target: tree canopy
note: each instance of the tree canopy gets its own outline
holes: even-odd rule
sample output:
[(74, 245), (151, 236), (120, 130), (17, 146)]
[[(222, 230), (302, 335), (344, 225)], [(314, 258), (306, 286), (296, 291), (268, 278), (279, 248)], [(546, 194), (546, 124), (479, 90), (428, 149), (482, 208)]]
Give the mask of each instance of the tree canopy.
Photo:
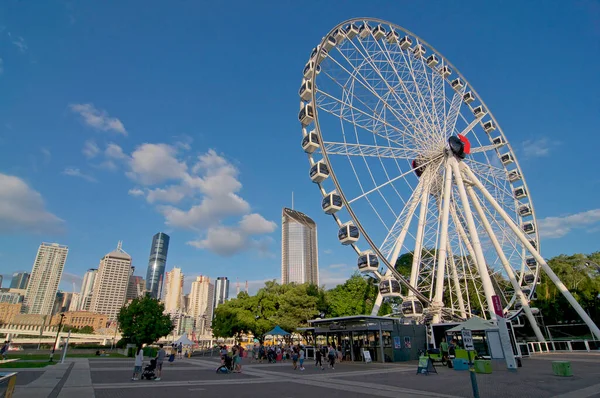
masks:
[(149, 344), (153, 343), (161, 337), (166, 336), (173, 330), (174, 326), (169, 316), (164, 314), (164, 305), (157, 300), (148, 296), (145, 296), (135, 299), (127, 306), (122, 307), (117, 318), (122, 336), (122, 340), (138, 345)]

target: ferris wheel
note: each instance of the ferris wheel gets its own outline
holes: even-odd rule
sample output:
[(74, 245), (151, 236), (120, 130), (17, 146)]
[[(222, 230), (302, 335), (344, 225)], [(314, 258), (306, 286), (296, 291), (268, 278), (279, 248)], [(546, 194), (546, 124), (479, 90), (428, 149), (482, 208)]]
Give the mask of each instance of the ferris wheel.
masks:
[[(548, 266), (539, 253), (540, 246), (534, 207), (525, 179), (514, 152), (499, 124), (471, 84), (447, 59), (426, 42), (406, 29), (383, 20), (359, 18), (346, 21), (333, 28), (313, 50), (304, 69), (299, 95), (301, 100), (298, 117), (303, 132), (302, 147), (310, 159), (309, 176), (322, 193), (322, 210), (333, 217), (339, 228), (338, 240), (356, 250), (358, 270), (379, 280), (379, 294), (372, 313), (376, 316), (383, 299), (395, 297), (402, 302), (399, 307), (403, 316), (436, 322), (479, 316), (495, 319), (494, 303), (499, 301), (504, 316), (510, 319), (525, 313), (540, 341), (544, 338), (534, 318), (536, 310), (530, 306), (542, 270), (558, 287), (599, 339), (600, 331)], [(399, 259), (408, 266), (401, 272), (394, 267)]]

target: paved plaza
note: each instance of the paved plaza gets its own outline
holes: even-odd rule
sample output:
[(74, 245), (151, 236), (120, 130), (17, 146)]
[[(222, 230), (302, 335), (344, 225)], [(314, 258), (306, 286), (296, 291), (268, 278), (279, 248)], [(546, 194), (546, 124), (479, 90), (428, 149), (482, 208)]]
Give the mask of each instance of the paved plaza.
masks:
[[(439, 366), (435, 375), (416, 375), (416, 362), (385, 364), (339, 363), (334, 370), (326, 369), (322, 371), (307, 360), (305, 371), (293, 370), (290, 362), (275, 364), (252, 364), (245, 362), (242, 374), (216, 374), (215, 370), (219, 362), (216, 358), (204, 357), (194, 357), (165, 365), (161, 381), (131, 381), (132, 359), (74, 359), (64, 363), (42, 369), (19, 369), (15, 398), (78, 398), (83, 397), (112, 398), (134, 398), (239, 397), (310, 398), (322, 396), (351, 398), (358, 397), (472, 397), (469, 371), (457, 371)], [(600, 397), (600, 353), (563, 353), (539, 355), (523, 360), (523, 367), (516, 372), (509, 372), (496, 363), (492, 374), (476, 374), (481, 397), (514, 397), (541, 398), (550, 397), (571, 398)], [(552, 360), (569, 360), (572, 364), (574, 377), (561, 377), (552, 375), (551, 364)]]

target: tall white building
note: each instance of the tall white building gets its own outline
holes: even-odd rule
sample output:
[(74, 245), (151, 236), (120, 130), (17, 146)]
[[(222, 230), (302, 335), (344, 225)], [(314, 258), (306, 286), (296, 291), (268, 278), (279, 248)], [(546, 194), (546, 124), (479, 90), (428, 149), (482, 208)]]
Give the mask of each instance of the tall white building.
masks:
[(69, 311), (78, 311), (78, 309), (80, 306), (81, 297), (80, 293), (74, 292), (73, 291), (71, 301), (68, 309), (66, 310)]
[(92, 268), (87, 271), (84, 276), (81, 288), (80, 295), (80, 299), (79, 303), (78, 310), (87, 311), (89, 310), (91, 302), (94, 284), (94, 282), (98, 272), (98, 269), (94, 269)]
[(68, 253), (68, 247), (54, 243), (42, 243), (39, 247), (33, 266), (24, 301), (25, 311), (30, 314), (50, 315), (54, 305), (58, 288)]
[(214, 285), (210, 283), (210, 278), (205, 276), (198, 276), (194, 282), (192, 282), (189, 302), (188, 315), (192, 316), (195, 320), (197, 334), (204, 335), (210, 334), (210, 327), (213, 313)]
[(214, 300), (214, 307), (215, 309), (220, 305), (224, 304), (228, 299), (229, 295), (229, 281), (227, 277), (219, 277), (215, 280), (215, 284), (214, 293), (215, 291)]
[(89, 311), (107, 315), (109, 320), (115, 319), (120, 309), (124, 305), (131, 271), (131, 266), (132, 258), (121, 248), (121, 242), (119, 242), (117, 248), (113, 251), (107, 254), (101, 259), (98, 269), (98, 273), (95, 279), (91, 303)]
[(184, 276), (180, 268), (175, 268), (165, 273), (165, 296), (164, 300), (165, 306), (165, 311), (171, 313), (176, 313), (182, 309)]
[(317, 225), (313, 220), (303, 213), (287, 208), (283, 208), (282, 215), (282, 284), (293, 283), (306, 283), (319, 284), (318, 256), (317, 235)]

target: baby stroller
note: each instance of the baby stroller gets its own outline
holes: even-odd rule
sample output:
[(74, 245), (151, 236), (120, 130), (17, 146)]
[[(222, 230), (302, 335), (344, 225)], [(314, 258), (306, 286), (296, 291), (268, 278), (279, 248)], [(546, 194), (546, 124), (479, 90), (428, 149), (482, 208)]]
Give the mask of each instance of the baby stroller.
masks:
[(224, 359), (224, 363), (221, 365), (216, 369), (216, 373), (231, 373), (233, 370), (233, 364), (231, 356), (225, 354)]
[(155, 373), (156, 365), (156, 359), (150, 359), (150, 364), (145, 367), (141, 376), (142, 380), (146, 379), (147, 380), (154, 380), (156, 377)]

